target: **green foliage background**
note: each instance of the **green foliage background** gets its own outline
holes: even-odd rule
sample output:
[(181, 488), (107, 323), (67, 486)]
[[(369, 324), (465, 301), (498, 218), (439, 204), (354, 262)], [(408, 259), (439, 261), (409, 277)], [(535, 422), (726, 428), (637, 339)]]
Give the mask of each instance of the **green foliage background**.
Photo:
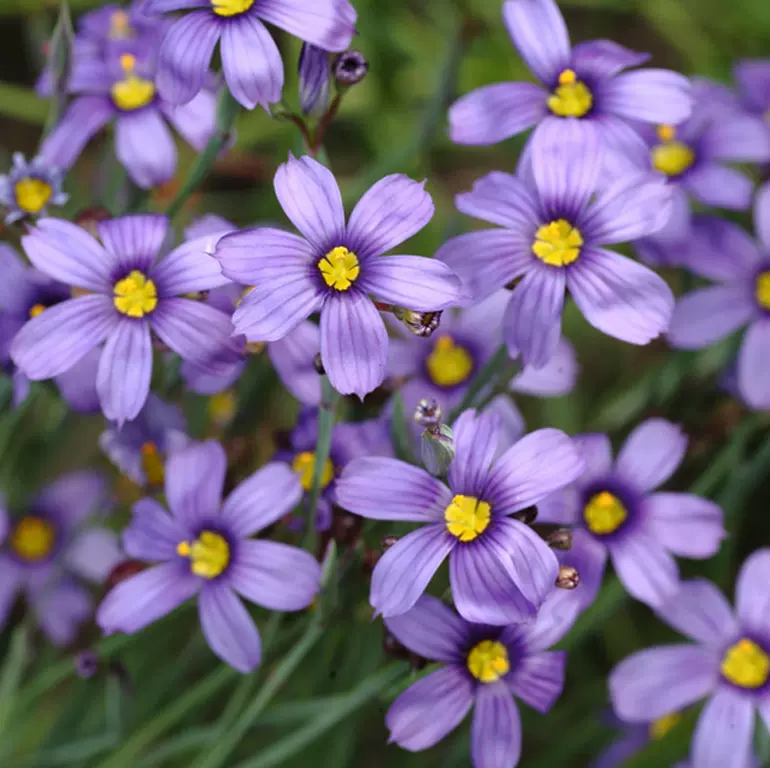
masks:
[[(70, 653), (47, 648), (19, 604), (0, 640), (0, 765), (123, 768), (305, 767), (331, 768), (458, 767), (470, 765), (468, 722), (436, 748), (415, 756), (387, 745), (383, 717), (390, 702), (418, 672), (383, 652), (381, 621), (371, 622), (364, 543), (332, 553), (328, 589), (316, 609), (281, 619), (255, 612), (265, 643), (265, 662), (255, 674), (242, 677), (220, 664), (204, 644), (193, 608), (185, 608), (134, 637), (100, 640), (95, 626), (86, 627), (76, 647), (97, 646), (103, 658), (101, 674), (88, 681), (76, 679)], [(409, 252), (432, 254), (446, 237), (475, 225), (454, 211), (452, 197), (489, 169), (514, 170), (521, 139), (482, 149), (453, 146), (446, 137), (446, 107), (454, 97), (482, 84), (528, 77), (500, 22), (500, 0), (354, 0), (359, 16), (357, 45), (370, 61), (370, 76), (350, 93), (327, 136), (326, 151), (349, 206), (375, 179), (395, 171), (426, 178), (438, 210), (432, 223), (410, 243)], [(636, 422), (655, 414), (682, 423), (691, 438), (689, 457), (670, 487), (706, 494), (723, 504), (729, 534), (719, 555), (708, 562), (683, 562), (683, 574), (711, 577), (731, 596), (736, 571), (747, 553), (770, 542), (767, 508), (770, 447), (767, 416), (749, 414), (716, 387), (717, 374), (735, 347), (733, 340), (704, 353), (671, 352), (662, 341), (640, 350), (600, 335), (569, 309), (564, 330), (577, 346), (582, 373), (575, 393), (557, 400), (519, 400), (529, 427), (559, 426), (571, 433), (606, 429), (617, 445)], [(737, 57), (770, 55), (770, 3), (763, 0), (570, 0), (561, 3), (574, 41), (604, 36), (653, 55), (653, 64), (726, 81)], [(646, 607), (630, 601), (611, 575), (600, 597), (561, 644), (570, 651), (565, 693), (549, 716), (542, 717), (523, 706), (525, 768), (585, 765), (614, 734), (601, 717), (607, 708), (606, 677), (612, 666), (632, 651), (676, 638)], [(21, 409), (10, 410), (10, 381), (0, 379), (0, 483), (16, 508), (46, 478), (74, 467), (99, 466), (112, 473), (95, 445), (102, 419), (69, 414), (50, 388), (39, 385)], [(290, 150), (302, 151), (297, 129), (257, 111), (239, 116), (237, 142), (176, 219), (179, 227), (204, 212), (216, 212), (240, 224), (283, 219), (270, 184), (275, 169)], [(33, 154), (49, 108), (30, 90), (41, 62), (40, 43), (50, 35), (58, 8), (43, 0), (0, 0), (0, 166), (8, 166), (13, 150)], [(280, 389), (265, 360), (256, 358), (240, 384), (237, 417), (222, 437), (233, 460), (235, 479), (246, 474), (270, 454), (274, 431), (291, 427), (296, 407)], [(69, 213), (100, 203), (118, 214), (132, 199), (123, 174), (104, 139), (91, 146), (68, 179)], [(697, 711), (692, 711), (663, 739), (654, 743), (627, 765), (662, 768), (685, 756)], [(162, 392), (183, 401), (195, 436), (213, 434), (205, 399), (182, 393), (172, 370), (157, 383)], [(278, 35), (288, 69), (286, 99), (295, 103), (298, 42)], [(365, 528), (366, 547), (376, 548), (382, 535), (400, 530), (381, 524)], [(126, 523), (130, 491), (117, 484), (120, 502), (115, 527)], [(179, 179), (185, 179), (195, 155), (181, 144)], [(161, 191), (142, 204), (162, 210), (174, 189)], [(760, 729), (757, 746), (762, 760), (770, 761), (770, 736)], [(74, 15), (96, 6), (94, 0), (72, 0)], [(665, 276), (681, 291), (684, 278), (673, 271)], [(18, 232), (6, 231), (2, 237), (17, 243)]]

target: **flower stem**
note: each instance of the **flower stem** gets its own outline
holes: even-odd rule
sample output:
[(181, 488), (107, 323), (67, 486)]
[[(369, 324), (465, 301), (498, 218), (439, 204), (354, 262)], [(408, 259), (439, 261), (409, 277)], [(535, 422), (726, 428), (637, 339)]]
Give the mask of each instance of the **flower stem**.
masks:
[(501, 345), (494, 354), (481, 369), (472, 380), (461, 402), (448, 416), (446, 423), (451, 425), (463, 411), (473, 406), (474, 402), (479, 394), (494, 380), (501, 374), (509, 358), (508, 351), (505, 345)]

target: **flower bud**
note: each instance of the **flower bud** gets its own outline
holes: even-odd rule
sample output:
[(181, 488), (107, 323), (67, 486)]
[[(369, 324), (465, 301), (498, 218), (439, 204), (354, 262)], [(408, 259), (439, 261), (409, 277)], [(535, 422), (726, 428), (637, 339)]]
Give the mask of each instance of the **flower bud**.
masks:
[(299, 78), (299, 90), (300, 106), (303, 114), (310, 115), (318, 114), (325, 109), (329, 101), (330, 85), (330, 71), (329, 54), (322, 49), (308, 43), (304, 43), (300, 54), (298, 66)]
[(558, 575), (555, 584), (556, 587), (569, 590), (575, 589), (580, 584), (580, 577), (577, 569), (572, 566), (560, 565)]
[(96, 674), (99, 668), (100, 661), (98, 655), (92, 649), (88, 649), (78, 652), (74, 659), (76, 674), (83, 679), (90, 679)]
[(419, 312), (399, 307), (393, 307), (393, 314), (414, 334), (421, 337), (430, 337), (440, 325), (442, 311), (428, 312)]
[(313, 362), (313, 366), (316, 372), (322, 376), (326, 374), (325, 370), (320, 353), (317, 353), (314, 357)]
[(527, 525), (532, 525), (536, 519), (537, 515), (537, 510), (536, 506), (532, 505), (516, 512), (510, 515), (515, 519)]
[(566, 551), (571, 549), (573, 538), (571, 530), (565, 528), (561, 528), (554, 531), (546, 538), (546, 542), (550, 547), (554, 549)]
[(74, 223), (81, 227), (94, 237), (98, 238), (98, 223), (105, 220), (112, 218), (110, 211), (102, 206), (94, 206), (82, 210), (77, 213), (74, 218)]
[(421, 439), (421, 455), (424, 466), (432, 475), (439, 477), (446, 475), (455, 456), (455, 451), (452, 428), (447, 425), (441, 424), (434, 428), (424, 430)]
[(334, 77), (340, 85), (347, 86), (355, 85), (362, 81), (367, 74), (369, 66), (368, 62), (362, 53), (356, 50), (348, 50), (338, 55), (334, 61), (333, 67)]
[(105, 586), (108, 591), (118, 584), (139, 573), (145, 569), (144, 564), (136, 560), (124, 560), (116, 565), (108, 575), (105, 582)]
[(382, 538), (382, 546), (383, 552), (390, 548), (397, 543), (399, 537), (392, 535), (388, 535)]
[(426, 429), (435, 429), (440, 425), (442, 417), (442, 410), (440, 405), (435, 398), (422, 398), (419, 402), (413, 415), (414, 421), (420, 426)]

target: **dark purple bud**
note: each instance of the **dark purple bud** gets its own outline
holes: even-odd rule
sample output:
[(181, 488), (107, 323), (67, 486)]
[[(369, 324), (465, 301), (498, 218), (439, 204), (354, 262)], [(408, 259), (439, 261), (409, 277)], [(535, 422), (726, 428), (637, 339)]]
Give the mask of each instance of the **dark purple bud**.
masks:
[(412, 418), (418, 425), (424, 428), (435, 428), (441, 423), (442, 415), (442, 410), (438, 401), (434, 398), (424, 398), (419, 401)]
[(560, 565), (558, 575), (555, 584), (556, 587), (569, 590), (575, 589), (580, 584), (580, 577), (577, 569), (572, 566)]
[(84, 679), (90, 679), (96, 674), (99, 668), (99, 656), (92, 650), (88, 649), (80, 652), (76, 655), (74, 661), (77, 675)]
[(554, 531), (546, 538), (546, 542), (550, 547), (554, 549), (566, 551), (571, 549), (573, 540), (572, 532), (568, 529), (562, 528)]
[(363, 80), (367, 73), (369, 66), (368, 62), (362, 53), (356, 50), (349, 50), (336, 57), (333, 67), (334, 75), (338, 83), (342, 85), (349, 86), (357, 84)]
[(304, 43), (300, 54), (298, 67), (299, 75), (299, 93), (301, 110), (305, 114), (318, 114), (325, 109), (329, 101), (330, 85), (330, 69), (329, 54), (325, 51), (308, 43)]

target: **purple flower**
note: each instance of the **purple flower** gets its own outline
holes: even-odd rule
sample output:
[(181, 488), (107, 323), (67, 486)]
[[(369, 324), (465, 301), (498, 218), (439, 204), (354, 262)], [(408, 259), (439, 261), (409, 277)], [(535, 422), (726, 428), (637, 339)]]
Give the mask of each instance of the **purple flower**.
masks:
[(4, 625), (17, 595), (23, 592), (43, 631), (55, 645), (66, 645), (72, 641), (80, 624), (90, 615), (93, 601), (89, 593), (80, 583), (79, 578), (98, 583), (102, 581), (121, 557), (115, 534), (102, 528), (89, 526), (90, 521), (104, 512), (108, 499), (103, 478), (95, 472), (81, 471), (64, 475), (46, 487), (17, 515), (9, 515), (3, 498), (0, 503), (0, 626)]
[(547, 128), (556, 133), (576, 119), (589, 124), (599, 134), (601, 144), (620, 155), (639, 150), (642, 143), (632, 124), (636, 122), (678, 124), (687, 118), (692, 108), (690, 85), (686, 78), (669, 70), (647, 69), (623, 72), (648, 60), (649, 55), (635, 52), (609, 40), (596, 40), (571, 46), (564, 20), (554, 0), (507, 0), (503, 5), (503, 19), (514, 44), (531, 71), (544, 87), (530, 83), (502, 83), (481, 88), (460, 98), (449, 110), (450, 138), (459, 144), (494, 144), (537, 125), (535, 144), (540, 130)]
[(236, 331), (251, 341), (275, 341), (282, 338), (312, 313), (320, 312), (321, 357), (331, 384), (342, 394), (357, 393), (361, 398), (380, 384), (385, 374), (388, 341), (385, 326), (370, 296), (420, 311), (441, 310), (455, 303), (460, 293), (460, 281), (448, 267), (438, 260), (412, 256), (380, 256), (421, 230), (433, 216), (434, 206), (423, 185), (400, 175), (386, 176), (366, 192), (354, 209), (346, 226), (340, 191), (331, 171), (309, 157), (290, 158), (276, 173), (274, 185), (280, 205), (305, 239), (278, 229), (263, 227), (227, 235), (220, 240), (215, 252), (224, 273), (234, 281), (253, 286), (232, 317)]
[(212, 91), (202, 90), (190, 101), (182, 106), (173, 106), (156, 94), (155, 63), (152, 56), (139, 57), (133, 53), (124, 53), (117, 58), (89, 60), (88, 70), (70, 84), (70, 89), (80, 94), (69, 106), (62, 118), (40, 147), (40, 154), (49, 162), (64, 168), (70, 168), (94, 134), (110, 122), (115, 121), (115, 149), (117, 157), (135, 184), (143, 188), (148, 188), (170, 180), (176, 172), (177, 150), (173, 136), (166, 123), (170, 122), (192, 147), (201, 152), (216, 130), (216, 98)]
[(331, 66), (328, 52), (306, 42), (302, 47), (298, 64), (300, 105), (303, 113), (309, 115), (319, 114), (325, 110), (329, 101), (331, 81)]
[(0, 175), (0, 204), (8, 209), (5, 219), (6, 225), (28, 216), (46, 215), (48, 205), (64, 206), (70, 196), (62, 191), (63, 171), (41, 156), (36, 157), (27, 163), (23, 154), (16, 152), (13, 156), (13, 165), (9, 174)]
[(133, 506), (133, 520), (123, 534), (123, 545), (129, 556), (157, 564), (117, 585), (107, 595), (97, 610), (97, 622), (106, 633), (119, 632), (132, 634), (172, 611), (187, 599), (197, 594), (201, 627), (211, 650), (225, 662), (245, 674), (260, 663), (261, 647), (258, 631), (238, 595), (271, 610), (293, 611), (308, 607), (319, 589), (320, 565), (310, 554), (290, 545), (251, 537), (286, 514), (301, 500), (301, 487), (294, 474), (282, 464), (270, 463), (247, 478), (222, 502), (221, 498), (226, 469), (226, 456), (220, 444), (210, 441), (174, 453), (166, 464), (165, 493), (171, 515), (154, 499), (145, 498)]
[(753, 409), (770, 409), (770, 184), (764, 184), (755, 197), (754, 222), (758, 245), (738, 226), (726, 221), (710, 217), (700, 219), (693, 237), (693, 245), (699, 245), (687, 262), (687, 267), (697, 274), (714, 281), (718, 284), (697, 289), (677, 301), (667, 339), (676, 348), (697, 349), (709, 346), (748, 324), (738, 355), (737, 368), (737, 384), (743, 398)]
[(676, 425), (662, 419), (651, 419), (639, 425), (629, 436), (613, 464), (611, 446), (606, 434), (583, 435), (576, 439), (587, 465), (587, 470), (574, 485), (547, 499), (539, 506), (539, 519), (545, 522), (576, 526), (573, 539), (590, 549), (592, 558), (602, 570), (608, 553), (618, 576), (631, 596), (657, 607), (674, 594), (678, 586), (678, 570), (672, 554), (693, 558), (708, 558), (715, 554), (724, 535), (721, 507), (708, 500), (688, 493), (651, 492), (669, 479), (683, 460), (687, 446), (687, 438)]
[(352, 460), (336, 485), (337, 504), (368, 519), (417, 522), (426, 524), (389, 547), (373, 571), (370, 601), (376, 612), (390, 618), (408, 611), (423, 593), (440, 564), (449, 556), (451, 588), (455, 605), (465, 620), (497, 626), (533, 618), (548, 593), (552, 590), (559, 568), (553, 551), (527, 525), (509, 517), (576, 479), (585, 466), (570, 438), (558, 429), (541, 429), (526, 436), (499, 455), (501, 432), (498, 416), (492, 411), (477, 417), (475, 411), (465, 411), (454, 425), (455, 457), (448, 474), (449, 487), (419, 468), (394, 459), (365, 457)]
[(633, 344), (645, 344), (667, 329), (675, 298), (663, 280), (651, 271), (603, 246), (632, 240), (660, 229), (669, 215), (671, 191), (659, 174), (639, 172), (610, 183), (593, 198), (601, 172), (600, 147), (595, 133), (585, 133), (578, 120), (570, 120), (558, 125), (547, 123), (540, 130), (541, 140), (532, 146), (531, 163), (521, 163), (518, 176), (493, 171), (475, 184), (472, 191), (456, 196), (456, 206), (462, 212), (504, 227), (466, 234), (450, 239), (436, 254), (460, 275), (471, 296), (477, 301), (517, 279), (503, 322), (503, 335), (512, 356), (521, 353), (525, 364), (542, 368), (553, 355), (559, 342), (565, 289), (591, 325), (608, 335)]
[(186, 447), (191, 442), (186, 433), (187, 425), (181, 410), (177, 405), (165, 402), (151, 393), (136, 419), (120, 428), (112, 424), (100, 435), (99, 444), (102, 450), (114, 465), (137, 485), (144, 487), (162, 488), (165, 477), (165, 461), (170, 454)]
[[(765, 120), (770, 110), (770, 58), (762, 59), (743, 59), (738, 61), (734, 68), (734, 75), (743, 107), (751, 113)], [(770, 126), (766, 125), (768, 132), (770, 132)]]
[(225, 80), (234, 98), (249, 110), (259, 104), (265, 107), (280, 100), (284, 76), (281, 54), (263, 22), (268, 22), (324, 50), (343, 51), (348, 47), (355, 31), (356, 12), (347, 0), (210, 0), (148, 0), (145, 6), (148, 13), (160, 13), (192, 8), (198, 8), (172, 24), (162, 42), (159, 58), (158, 86), (163, 98), (174, 104), (184, 104), (194, 97), (202, 87), (216, 43), (221, 38), (220, 50)]
[(228, 315), (203, 304), (179, 296), (226, 283), (215, 261), (205, 254), (201, 241), (183, 244), (155, 263), (168, 233), (168, 218), (160, 215), (135, 215), (99, 222), (98, 230), (103, 246), (78, 226), (58, 219), (43, 219), (21, 240), (32, 265), (49, 277), (75, 287), (83, 294), (46, 309), (27, 322), (16, 335), (10, 349), (13, 361), (30, 379), (39, 380), (58, 376), (74, 366), (106, 339), (99, 361), (96, 385), (105, 417), (120, 424), (137, 416), (148, 396), (152, 369), (151, 330), (180, 357), (215, 367), (211, 360), (229, 341), (232, 328)]
[[(609, 746), (590, 764), (590, 768), (621, 768), (625, 765), (627, 760), (643, 749), (652, 741), (657, 741), (665, 736), (681, 722), (681, 714), (677, 712), (672, 712), (653, 721), (637, 724), (628, 724), (617, 718), (609, 718), (612, 725), (623, 728), (621, 735)], [(681, 764), (680, 768), (686, 768), (685, 764)]]
[(650, 648), (634, 654), (620, 663), (609, 676), (609, 688), (615, 712), (627, 722), (643, 722), (675, 712), (707, 696), (695, 730), (690, 763), (698, 768), (744, 768), (750, 761), (756, 711), (770, 726), (770, 616), (767, 586), (770, 580), (770, 549), (760, 549), (746, 560), (737, 578), (735, 615), (716, 585), (701, 579), (683, 582), (675, 596), (658, 609), (659, 616), (675, 629), (694, 640), (696, 644), (674, 644)]
[(474, 768), (511, 768), (519, 762), (522, 745), (522, 727), (514, 696), (542, 714), (547, 713), (562, 692), (566, 662), (566, 652), (545, 650), (562, 638), (568, 628), (547, 599), (533, 622), (500, 627), (469, 623), (435, 598), (423, 595), (408, 613), (385, 620), (388, 630), (407, 648), (425, 658), (441, 662), (442, 666), (409, 687), (392, 704), (386, 716), (391, 741), (412, 752), (428, 749), (453, 731), (475, 705), (471, 733), (471, 755)]

